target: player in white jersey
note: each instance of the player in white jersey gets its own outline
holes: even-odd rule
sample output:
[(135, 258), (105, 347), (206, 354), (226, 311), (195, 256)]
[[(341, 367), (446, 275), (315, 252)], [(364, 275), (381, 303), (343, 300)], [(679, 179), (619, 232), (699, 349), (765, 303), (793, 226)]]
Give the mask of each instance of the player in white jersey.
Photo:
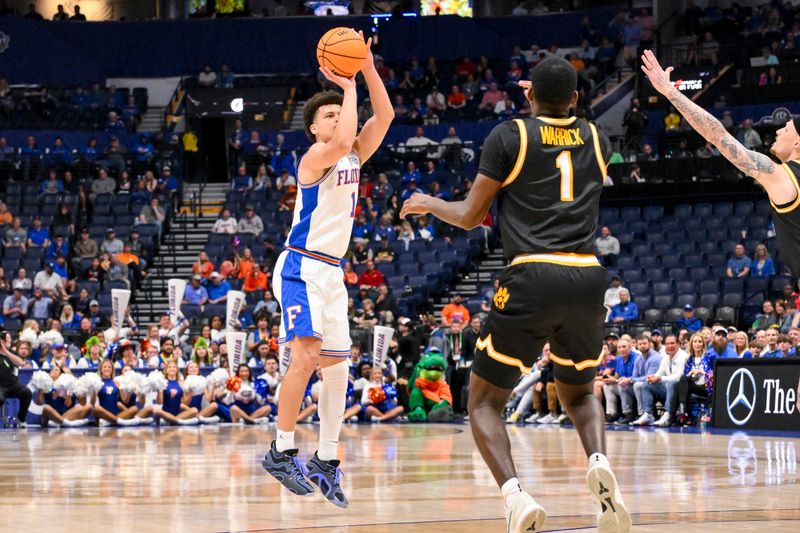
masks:
[[(394, 116), (393, 107), (374, 65), (372, 54), (368, 51), (362, 71), (367, 84), (374, 112), (357, 137), (356, 80), (338, 76), (325, 67), (320, 69), (326, 78), (343, 89), (344, 95), (329, 91), (317, 94), (306, 103), (303, 114), (307, 134), (314, 143), (298, 163), (297, 175), (299, 190), (294, 212), (293, 226), (287, 240), (287, 246), (276, 263), (273, 275), (273, 289), (282, 309), (281, 342), (291, 350), (292, 360), (281, 385), (277, 437), (262, 463), (263, 467), (292, 492), (299, 495), (312, 494), (315, 490), (311, 482), (318, 486), (325, 497), (340, 508), (349, 505), (339, 483), (340, 475), (337, 447), (345, 407), (348, 373), (346, 358), (350, 353), (350, 340), (347, 313), (347, 295), (340, 263), (349, 246), (358, 193), (360, 167), (379, 147)], [(294, 440), (295, 424), (309, 379), (318, 364), (322, 369), (322, 383), (318, 404), (320, 431), (318, 451), (306, 465), (300, 465)]]

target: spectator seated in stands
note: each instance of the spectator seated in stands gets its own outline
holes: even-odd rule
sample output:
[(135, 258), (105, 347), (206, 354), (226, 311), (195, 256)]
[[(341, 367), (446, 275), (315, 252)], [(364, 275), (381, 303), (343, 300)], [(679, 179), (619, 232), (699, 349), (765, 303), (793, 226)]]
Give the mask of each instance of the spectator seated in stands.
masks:
[(203, 279), (201, 275), (197, 274), (193, 275), (190, 283), (186, 287), (184, 295), (183, 304), (203, 306), (208, 302), (209, 298), (207, 290), (201, 283)]
[(38, 216), (34, 216), (32, 227), (28, 231), (27, 247), (30, 248), (34, 247), (41, 248), (48, 248), (51, 242), (50, 239), (49, 229), (42, 226), (41, 218)]
[[(704, 338), (698, 333), (694, 333), (689, 340), (689, 355), (685, 365), (683, 375), (680, 379), (677, 386), (679, 411), (688, 415), (691, 411), (690, 399), (692, 395), (704, 398), (710, 398), (713, 387), (713, 376), (714, 358), (709, 355)], [(679, 422), (684, 422), (679, 416)]]
[(206, 252), (201, 250), (198, 255), (198, 259), (192, 266), (192, 270), (193, 274), (201, 276), (203, 282), (209, 278), (214, 270), (214, 264), (210, 261)]
[[(632, 379), (634, 369), (634, 365), (637, 355), (631, 351), (630, 343), (627, 339), (617, 340), (616, 347), (616, 358), (614, 362), (614, 371), (612, 375), (603, 378), (603, 389), (606, 405), (606, 422), (616, 422), (627, 425), (636, 419), (633, 409), (633, 404), (635, 397)], [(617, 398), (622, 399), (622, 416), (618, 415)]]
[(606, 226), (602, 226), (600, 236), (596, 239), (595, 243), (598, 250), (598, 254), (604, 266), (616, 266), (618, 257), (620, 252), (620, 244), (617, 238), (612, 235), (609, 228)]
[(163, 226), (166, 220), (166, 214), (163, 208), (159, 204), (159, 200), (157, 197), (153, 197), (148, 203), (141, 208), (139, 215), (135, 222), (136, 225), (141, 224), (154, 224), (156, 227), (158, 240), (160, 241), (163, 231)]
[(155, 150), (153, 145), (146, 136), (141, 136), (138, 142), (134, 148), (135, 157), (135, 161), (147, 166), (149, 166), (155, 155)]
[[(649, 423), (653, 423), (655, 405), (655, 401), (660, 400), (664, 405), (664, 414), (654, 425), (664, 427), (669, 427), (676, 418), (677, 390), (677, 385), (683, 375), (685, 366), (689, 356), (680, 346), (675, 335), (668, 335), (665, 339), (664, 345), (666, 353), (661, 359), (661, 363), (655, 374), (646, 376), (645, 384), (642, 393), (645, 415)], [(681, 410), (678, 416), (686, 414)]]
[(743, 123), (736, 135), (737, 140), (743, 144), (748, 150), (757, 150), (763, 146), (763, 142), (758, 132), (754, 129), (752, 120), (748, 118)]
[(379, 247), (375, 253), (374, 258), (375, 263), (392, 263), (395, 257), (393, 249), (389, 247), (389, 239), (386, 237), (382, 237)]
[(294, 211), (297, 195), (297, 187), (293, 185), (289, 185), (283, 188), (284, 193), (279, 202), (278, 211)]
[(367, 222), (366, 215), (362, 210), (356, 217), (355, 223), (353, 224), (352, 239), (354, 243), (362, 242), (367, 243), (371, 240), (372, 232), (372, 226)]
[(385, 282), (383, 274), (379, 271), (375, 269), (375, 262), (369, 259), (366, 263), (366, 269), (359, 278), (359, 286), (363, 289), (374, 289), (376, 288)]
[(765, 245), (760, 243), (756, 248), (755, 256), (751, 263), (751, 277), (767, 278), (776, 275), (774, 262), (770, 256)]
[(19, 288), (23, 291), (30, 291), (32, 288), (32, 280), (27, 277), (27, 272), (25, 268), (20, 268), (17, 272), (17, 277), (11, 281), (11, 290)]
[(250, 233), (257, 237), (264, 231), (264, 226), (261, 217), (257, 215), (252, 205), (247, 205), (245, 208), (245, 216), (240, 219), (237, 226), (238, 233)]
[(381, 284), (378, 288), (378, 295), (375, 301), (375, 310), (378, 315), (380, 323), (390, 325), (394, 325), (395, 319), (399, 317), (399, 307), (396, 298), (389, 290), (388, 286), (385, 284)]
[(29, 300), (29, 311), (28, 316), (42, 323), (51, 317), (51, 313), (53, 305), (53, 301), (51, 297), (44, 293), (40, 287), (35, 287)]
[[(405, 172), (401, 175), (401, 185), (405, 187), (412, 181), (421, 182), (421, 175), (419, 170), (418, 170), (414, 161), (409, 161), (407, 164), (407, 168)], [(435, 163), (431, 161), (431, 162), (435, 169)]]
[(113, 227), (106, 230), (106, 236), (100, 246), (100, 251), (112, 255), (116, 255), (122, 252), (124, 247), (122, 241), (116, 237), (116, 233)]
[(214, 87), (217, 82), (217, 75), (212, 69), (211, 64), (206, 64), (203, 69), (203, 70), (198, 76), (198, 84), (203, 87)]
[(54, 170), (52, 170), (48, 173), (48, 177), (41, 184), (39, 189), (41, 194), (59, 194), (63, 192), (63, 183), (58, 179)]
[(235, 75), (230, 70), (227, 64), (222, 64), (221, 69), (216, 81), (218, 87), (228, 89), (234, 88), (235, 79)]
[(226, 301), (227, 294), (231, 289), (230, 285), (227, 280), (222, 278), (218, 272), (212, 272), (210, 278), (210, 282), (208, 285), (207, 290), (209, 298), (209, 303), (220, 303)]
[[(652, 349), (652, 344), (650, 338), (647, 334), (641, 334), (637, 340), (637, 347), (639, 351), (634, 364), (634, 370), (631, 379), (633, 387), (633, 393), (637, 402), (639, 418), (632, 423), (634, 425), (649, 425), (654, 422), (652, 413), (648, 414), (645, 410), (643, 394), (643, 390), (647, 382), (647, 376), (655, 375), (660, 367), (662, 358), (660, 353)], [(625, 394), (629, 394), (628, 390)]]
[(271, 318), (279, 315), (279, 305), (271, 290), (264, 290), (264, 295), (262, 300), (257, 303), (253, 313), (254, 316), (258, 316), (265, 313), (268, 318)]
[(750, 273), (752, 261), (745, 255), (745, 247), (741, 244), (736, 244), (734, 251), (734, 257), (728, 260), (726, 274), (728, 278), (740, 278), (747, 277)]
[(385, 239), (392, 241), (396, 240), (396, 236), (394, 227), (392, 224), (392, 215), (387, 213), (380, 216), (379, 223), (374, 229), (373, 234), (374, 240), (379, 241)]
[(212, 233), (228, 234), (232, 235), (237, 232), (238, 226), (236, 219), (231, 216), (230, 210), (224, 208), (221, 218), (217, 219), (211, 229)]
[(245, 292), (253, 292), (259, 290), (263, 291), (267, 289), (268, 285), (268, 272), (264, 270), (263, 266), (253, 262), (252, 268), (247, 272), (241, 271), (239, 276), (243, 281), (242, 290)]
[(711, 345), (708, 349), (707, 354), (713, 359), (735, 359), (739, 357), (736, 352), (728, 342), (728, 330), (721, 326), (714, 329), (713, 334), (713, 339)]
[(461, 294), (456, 292), (452, 295), (450, 303), (444, 306), (441, 313), (441, 318), (443, 326), (450, 326), (455, 320), (462, 324), (467, 324), (470, 320), (470, 314), (468, 309), (462, 304), (463, 300)]
[(623, 290), (627, 290), (622, 286), (622, 282), (619, 276), (614, 275), (611, 279), (609, 288), (606, 291), (604, 297), (604, 305), (608, 308), (609, 312), (617, 305), (621, 302), (620, 294)]
[(425, 136), (425, 132), (423, 127), (417, 127), (414, 136), (406, 140), (405, 145), (407, 155), (413, 158), (417, 166), (424, 160), (430, 158), (432, 148), (435, 152), (436, 142)]
[(64, 285), (64, 281), (58, 274), (54, 272), (55, 263), (51, 262), (47, 262), (43, 270), (37, 273), (33, 281), (33, 287), (42, 289), (45, 293), (55, 301), (67, 300), (67, 296)]
[(21, 287), (15, 287), (10, 295), (7, 295), (3, 303), (3, 316), (4, 320), (15, 319), (19, 320), (20, 322), (26, 318), (28, 314), (28, 299), (23, 294)]
[(756, 317), (750, 328), (751, 332), (754, 332), (760, 330), (767, 330), (775, 326), (779, 326), (779, 319), (771, 300), (765, 300), (762, 304), (762, 312), (756, 315)]
[(695, 316), (693, 307), (690, 303), (683, 307), (683, 313), (681, 317), (675, 321), (674, 330), (677, 331), (684, 329), (692, 333), (699, 331), (703, 325), (701, 319)]
[(782, 334), (778, 336), (779, 358), (783, 358), (794, 357), (796, 354), (796, 348), (793, 344), (792, 339), (789, 335)]
[(432, 221), (426, 216), (424, 215), (417, 218), (416, 238), (423, 240), (430, 241), (434, 239), (436, 235), (434, 227)]
[(21, 219), (18, 217), (14, 217), (11, 227), (5, 231), (4, 243), (6, 248), (19, 247), (24, 252), (26, 248), (28, 239), (28, 232), (21, 224)]
[(231, 190), (234, 191), (247, 192), (252, 189), (253, 185), (252, 177), (248, 174), (247, 169), (245, 165), (241, 165), (237, 170), (237, 175), (233, 179), (231, 185)]
[(612, 308), (609, 318), (609, 322), (620, 323), (632, 322), (638, 320), (639, 314), (638, 306), (630, 300), (630, 292), (626, 289), (620, 289), (619, 294), (620, 302)]

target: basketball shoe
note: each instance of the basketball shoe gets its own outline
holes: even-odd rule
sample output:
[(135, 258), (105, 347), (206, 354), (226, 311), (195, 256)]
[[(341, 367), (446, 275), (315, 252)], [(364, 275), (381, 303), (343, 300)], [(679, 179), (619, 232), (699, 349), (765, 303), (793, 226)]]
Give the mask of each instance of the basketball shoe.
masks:
[(323, 495), (332, 503), (337, 506), (345, 509), (349, 503), (343, 492), (340, 483), (342, 474), (339, 468), (340, 461), (336, 460), (324, 461), (320, 459), (316, 452), (313, 457), (307, 464), (306, 468), (308, 479), (313, 483), (318, 486)]
[(281, 452), (277, 452), (275, 440), (273, 441), (269, 451), (264, 457), (262, 465), (267, 472), (274, 477), (291, 492), (296, 495), (304, 496), (313, 494), (315, 492), (314, 488), (305, 476), (305, 472), (300, 462), (297, 458), (298, 449), (292, 449)]
[(607, 458), (603, 454), (595, 453), (589, 459), (589, 469), (587, 475), (587, 482), (594, 500), (598, 507), (598, 533), (629, 533), (632, 523), (630, 514), (623, 501), (617, 481), (612, 471)]
[(524, 491), (520, 490), (520, 492), (507, 497), (505, 503), (505, 513), (507, 524), (507, 533), (523, 533), (540, 531), (544, 526), (546, 519), (546, 511), (538, 504), (534, 498)]

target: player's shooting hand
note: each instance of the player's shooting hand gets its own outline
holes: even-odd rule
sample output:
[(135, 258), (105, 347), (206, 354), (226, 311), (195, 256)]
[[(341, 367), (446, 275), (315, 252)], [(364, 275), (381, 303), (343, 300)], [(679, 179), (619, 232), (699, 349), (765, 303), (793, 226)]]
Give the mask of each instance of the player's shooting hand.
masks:
[(641, 69), (647, 76), (656, 90), (660, 93), (666, 96), (674, 87), (673, 83), (669, 79), (670, 74), (674, 69), (670, 66), (664, 70), (659, 63), (654, 53), (650, 50), (645, 50), (641, 57), (642, 61)]
[(521, 80), (517, 82), (519, 86), (523, 88), (524, 90), (525, 97), (530, 101), (532, 100), (532, 85), (530, 81), (526, 80)]
[[(372, 37), (366, 40), (366, 55), (364, 63), (361, 69), (362, 73), (371, 70), (375, 70), (375, 66), (374, 59), (371, 49), (372, 41)], [(364, 39), (364, 34), (361, 30), (358, 32), (362, 39)]]
[(348, 78), (335, 74), (330, 68), (326, 67), (320, 67), (320, 70), (327, 79), (338, 86), (344, 90), (355, 89), (356, 85), (354, 78)]
[(429, 196), (421, 193), (417, 193), (410, 196), (403, 204), (400, 215), (401, 219), (409, 215), (423, 215), (428, 213), (427, 200)]

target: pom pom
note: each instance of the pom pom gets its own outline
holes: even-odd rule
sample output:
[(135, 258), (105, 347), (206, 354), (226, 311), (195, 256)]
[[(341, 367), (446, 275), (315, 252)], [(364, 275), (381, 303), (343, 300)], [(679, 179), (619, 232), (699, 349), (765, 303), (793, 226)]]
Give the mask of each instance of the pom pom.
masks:
[(269, 385), (265, 379), (260, 378), (255, 380), (253, 387), (257, 395), (265, 399), (269, 391)]
[(33, 372), (30, 382), (31, 385), (35, 391), (41, 391), (45, 393), (50, 393), (53, 388), (53, 381), (50, 375), (46, 372), (41, 371)]
[(382, 402), (386, 400), (386, 394), (382, 387), (374, 387), (369, 390), (368, 396), (372, 404), (377, 404)]
[(151, 384), (147, 376), (138, 372), (132, 373), (135, 377), (136, 389), (136, 395), (146, 395), (153, 391)]
[(103, 381), (101, 377), (96, 373), (91, 372), (87, 372), (78, 380), (81, 384), (81, 392), (85, 391), (87, 396), (100, 391), (103, 385)]
[(138, 386), (137, 372), (130, 371), (125, 374), (118, 377), (118, 386), (120, 390), (128, 394), (136, 394)]
[(22, 331), (19, 336), (19, 341), (29, 342), (34, 348), (39, 346), (38, 337), (36, 332), (29, 328)]
[(54, 330), (49, 330), (49, 331), (42, 333), (38, 338), (40, 345), (64, 344), (63, 336), (58, 332)]
[(148, 380), (152, 391), (159, 392), (164, 391), (167, 387), (168, 383), (166, 378), (161, 371), (157, 370), (153, 370), (148, 376)]
[(201, 394), (205, 391), (207, 386), (207, 382), (206, 378), (200, 375), (190, 375), (185, 378), (182, 386), (184, 391), (189, 393), (194, 396)]
[(208, 384), (216, 388), (220, 387), (224, 385), (228, 379), (229, 375), (227, 370), (223, 368), (217, 368), (207, 377)]
[(80, 378), (78, 378), (73, 393), (79, 398), (87, 398), (91, 394), (87, 387), (87, 383)]
[(238, 392), (242, 384), (241, 378), (237, 376), (233, 376), (227, 380), (225, 384), (227, 389), (235, 393)]
[(65, 393), (70, 395), (74, 393), (74, 390), (77, 384), (77, 378), (70, 374), (63, 374), (53, 383), (53, 389), (60, 393)]

